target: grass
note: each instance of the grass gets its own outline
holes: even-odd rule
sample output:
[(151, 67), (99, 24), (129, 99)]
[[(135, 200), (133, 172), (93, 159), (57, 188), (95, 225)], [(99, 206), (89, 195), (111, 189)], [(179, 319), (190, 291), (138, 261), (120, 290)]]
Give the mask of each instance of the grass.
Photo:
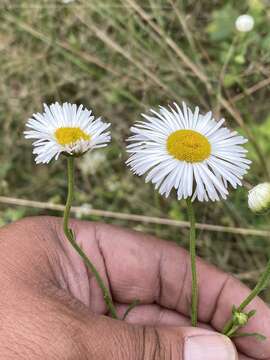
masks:
[[(41, 111), (42, 103), (66, 100), (84, 104), (94, 109), (95, 115), (102, 115), (105, 120), (112, 122), (113, 142), (109, 148), (87, 155), (77, 163), (77, 190), (76, 205), (87, 204), (97, 209), (170, 218), (174, 220), (186, 220), (185, 202), (176, 202), (174, 194), (167, 200), (160, 197), (148, 183), (144, 185), (142, 180), (131, 175), (124, 165), (126, 158), (124, 139), (128, 136), (130, 126), (146, 109), (182, 100), (201, 107), (202, 111), (212, 110), (217, 118), (224, 116), (228, 126), (239, 131), (249, 138), (249, 156), (254, 162), (242, 188), (231, 192), (228, 201), (217, 204), (196, 205), (197, 221), (226, 226), (263, 229), (269, 229), (269, 216), (255, 216), (248, 210), (246, 198), (248, 188), (269, 178), (270, 132), (269, 86), (270, 82), (270, 34), (266, 31), (270, 16), (270, 9), (261, 0), (250, 0), (246, 2), (226, 1), (209, 1), (145, 0), (75, 1), (66, 5), (58, 1), (21, 1), (12, 6), (8, 0), (2, 0), (0, 16), (0, 72), (1, 76), (0, 123), (0, 195), (40, 201), (48, 201), (58, 204), (64, 201), (66, 192), (65, 167), (64, 160), (47, 166), (34, 166), (30, 144), (23, 139), (22, 132), (27, 118), (34, 112)], [(270, 253), (270, 242), (267, 238), (234, 234), (214, 233), (199, 229), (198, 234), (198, 252), (203, 257), (227, 271), (234, 273), (250, 285), (254, 284)], [(107, 221), (144, 231), (187, 246), (187, 230), (158, 224), (147, 224), (107, 218)], [(59, 215), (57, 212), (0, 204), (0, 216), (2, 224), (28, 215), (49, 213)], [(234, 28), (234, 20), (240, 13), (250, 12), (255, 18), (255, 29), (247, 34), (237, 34)], [(263, 295), (270, 302), (270, 296), (267, 292)]]

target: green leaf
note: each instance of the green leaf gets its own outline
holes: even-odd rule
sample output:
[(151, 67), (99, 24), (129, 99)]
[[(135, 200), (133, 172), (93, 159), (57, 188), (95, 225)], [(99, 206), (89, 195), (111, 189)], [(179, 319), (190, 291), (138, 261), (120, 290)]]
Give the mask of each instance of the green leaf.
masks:
[(252, 12), (254, 14), (258, 14), (263, 13), (261, 12), (265, 9), (265, 5), (263, 1), (261, 0), (248, 0), (249, 8), (250, 8), (250, 12)]
[(224, 77), (223, 84), (225, 88), (228, 88), (236, 84), (237, 83), (238, 83), (239, 76), (235, 74), (226, 74)]
[(233, 335), (232, 334), (232, 338), (247, 337), (255, 337), (257, 340), (262, 341), (266, 340), (267, 339), (264, 335), (257, 333), (237, 333)]
[(253, 316), (256, 314), (256, 310), (252, 310), (247, 314), (248, 318), (254, 317)]
[(122, 320), (126, 320), (125, 319), (131, 310), (134, 309), (138, 304), (139, 306), (140, 301), (138, 300), (134, 300), (128, 307), (126, 311), (123, 316)]
[(264, 36), (261, 40), (261, 47), (266, 50), (270, 50), (270, 34), (266, 34), (265, 37)]
[(238, 15), (234, 7), (230, 4), (227, 4), (218, 10), (213, 11), (212, 16), (212, 20), (207, 27), (206, 31), (207, 31), (212, 41), (218, 41), (225, 40), (231, 38), (235, 28), (235, 21)]

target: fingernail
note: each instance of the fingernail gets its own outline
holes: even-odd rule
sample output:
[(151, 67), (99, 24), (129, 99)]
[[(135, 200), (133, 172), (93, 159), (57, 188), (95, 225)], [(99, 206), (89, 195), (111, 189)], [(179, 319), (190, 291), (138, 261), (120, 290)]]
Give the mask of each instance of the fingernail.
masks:
[(185, 339), (184, 350), (184, 360), (231, 360), (236, 360), (238, 359), (236, 351), (234, 346), (227, 336), (216, 334), (211, 335), (197, 335), (188, 337)]

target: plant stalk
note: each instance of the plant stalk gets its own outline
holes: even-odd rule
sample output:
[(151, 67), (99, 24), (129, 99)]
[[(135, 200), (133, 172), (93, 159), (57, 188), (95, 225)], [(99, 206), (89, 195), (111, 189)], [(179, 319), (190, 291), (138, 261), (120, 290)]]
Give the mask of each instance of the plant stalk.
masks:
[(66, 204), (64, 212), (63, 223), (63, 229), (66, 236), (72, 246), (82, 259), (86, 265), (94, 275), (97, 282), (103, 294), (104, 300), (107, 306), (112, 317), (116, 319), (118, 318), (117, 315), (116, 310), (112, 301), (109, 291), (105, 285), (99, 273), (94, 265), (90, 260), (76, 241), (73, 231), (69, 227), (69, 222), (71, 205), (74, 198), (74, 156), (68, 156), (67, 159), (68, 188), (68, 192)]
[(191, 311), (191, 322), (192, 326), (196, 327), (197, 325), (197, 318), (198, 296), (197, 276), (196, 267), (196, 237), (195, 220), (195, 216), (192, 202), (190, 198), (188, 198), (187, 203), (188, 215), (190, 223), (189, 243), (190, 259), (191, 263), (192, 279), (192, 288)]
[[(269, 260), (266, 269), (262, 275), (261, 276), (257, 284), (251, 292), (242, 303), (241, 303), (237, 309), (237, 312), (241, 312), (245, 309), (247, 305), (251, 303), (254, 298), (259, 295), (262, 290), (266, 287), (270, 279), (270, 258)], [(232, 335), (236, 332), (234, 330), (232, 333), (232, 327), (233, 329), (234, 325), (233, 319), (230, 319), (225, 325), (223, 329), (222, 333), (228, 336)], [(240, 327), (239, 325), (238, 328)]]

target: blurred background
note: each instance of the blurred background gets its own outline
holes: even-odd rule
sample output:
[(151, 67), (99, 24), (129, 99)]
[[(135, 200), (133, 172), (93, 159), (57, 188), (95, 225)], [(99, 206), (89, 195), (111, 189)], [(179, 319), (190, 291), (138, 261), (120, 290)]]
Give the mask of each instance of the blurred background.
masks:
[[(257, 216), (250, 212), (247, 205), (247, 190), (270, 177), (270, 2), (262, 0), (235, 1), (198, 0), (96, 0), (30, 1), (0, 0), (0, 27), (0, 225), (29, 215), (48, 214), (61, 216), (57, 205), (65, 203), (66, 179), (64, 159), (50, 164), (36, 166), (33, 159), (31, 143), (24, 140), (22, 133), (27, 120), (33, 113), (42, 111), (42, 103), (70, 101), (93, 108), (95, 114), (112, 123), (113, 144), (105, 149), (89, 153), (77, 161), (75, 205), (83, 207), (73, 215), (80, 218), (109, 222), (153, 234), (186, 247), (188, 230), (184, 223), (165, 225), (160, 218), (181, 221), (186, 221), (185, 202), (176, 201), (175, 193), (165, 200), (149, 184), (145, 184), (142, 178), (134, 177), (125, 166), (125, 143), (131, 124), (150, 108), (184, 100), (191, 106), (199, 105), (203, 113), (211, 109), (216, 118), (225, 117), (227, 126), (240, 132), (249, 138), (249, 157), (253, 163), (241, 189), (231, 190), (229, 200), (216, 203), (196, 204), (197, 221), (204, 224), (198, 231), (198, 253), (210, 262), (234, 274), (249, 285), (253, 285), (264, 267), (270, 252), (270, 231), (269, 214)], [(251, 31), (243, 33), (236, 30), (235, 21), (238, 16), (248, 12), (256, 23)], [(41, 203), (23, 203), (30, 206), (20, 206), (20, 198)], [(111, 212), (91, 214), (91, 209)], [(264, 295), (270, 303), (270, 294), (267, 290)], [(208, 224), (221, 226), (208, 228)], [(151, 221), (148, 217), (159, 218)], [(134, 219), (131, 215), (141, 215)]]

